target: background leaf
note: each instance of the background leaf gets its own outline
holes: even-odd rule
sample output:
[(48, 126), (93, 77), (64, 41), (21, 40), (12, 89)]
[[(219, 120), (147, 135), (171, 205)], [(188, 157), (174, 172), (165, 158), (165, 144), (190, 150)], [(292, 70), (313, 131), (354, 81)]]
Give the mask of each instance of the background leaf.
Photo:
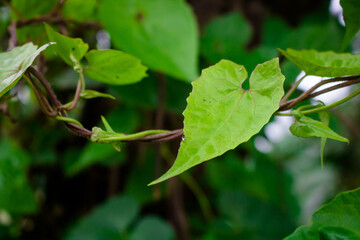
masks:
[(293, 234), (286, 238), (286, 240), (300, 240), (304, 239), (308, 240), (333, 239), (360, 239), (360, 216), (358, 207), (360, 203), (360, 189), (342, 193), (335, 197), (335, 199), (321, 208), (313, 214), (312, 221), (312, 225), (301, 227), (294, 232)]
[(197, 57), (198, 49), (197, 28), (195, 19), (190, 9), (183, 0), (154, 0), (150, 1), (146, 0), (137, 0), (133, 1), (119, 0), (104, 0), (101, 5), (100, 10), (100, 19), (106, 30), (110, 33), (111, 39), (115, 46), (141, 59), (143, 63), (153, 69), (183, 80), (190, 81), (194, 80), (198, 75)]
[(274, 112), (278, 109), (280, 99), (284, 93), (282, 87), (284, 78), (280, 71), (278, 60), (277, 58), (270, 61), (258, 65), (253, 72), (250, 78), (250, 90), (244, 90), (242, 86), (248, 76), (244, 67), (227, 60), (222, 60), (217, 64), (204, 70), (200, 78), (193, 83), (193, 90), (188, 99), (187, 98), (188, 105), (183, 114), (185, 118), (184, 125), (184, 131), (185, 139), (181, 144), (177, 158), (174, 164), (168, 172), (152, 183), (153, 184), (160, 182), (177, 175), (196, 165), (220, 155), (244, 142), (248, 141), (250, 137), (259, 132), (263, 126), (267, 123)]
[(34, 213), (37, 209), (37, 205), (34, 192), (29, 186), (26, 173), (27, 168), (30, 162), (30, 157), (15, 144), (7, 139), (2, 139), (0, 142), (0, 150), (2, 153), (0, 156), (0, 209), (4, 209), (12, 213)]
[(342, 45), (342, 49), (345, 49), (349, 44), (356, 34), (360, 29), (360, 20), (358, 16), (358, 14), (360, 10), (360, 2), (356, 0), (340, 0), (340, 3), (343, 9), (343, 13), (344, 19), (346, 26), (346, 30)]
[[(44, 1), (40, 0), (12, 0), (11, 3), (22, 15), (23, 16), (28, 19), (33, 18), (37, 16), (46, 14), (47, 13), (56, 6), (57, 2), (57, 0), (48, 0)], [(15, 16), (17, 15), (13, 13), (14, 17)]]
[(154, 240), (152, 239), (161, 240), (171, 240), (175, 239), (174, 232), (170, 225), (164, 221), (157, 217), (152, 216), (148, 216), (148, 217), (143, 218), (138, 224), (133, 231), (129, 239), (132, 240)]
[(88, 65), (85, 69), (85, 74), (89, 77), (93, 79), (107, 84), (120, 85), (136, 83), (146, 76), (146, 72), (147, 68), (141, 64), (140, 60), (130, 55), (117, 50), (93, 50), (88, 52), (85, 56), (88, 61)]
[(89, 0), (85, 1), (81, 0), (66, 0), (64, 3), (62, 10), (62, 13), (65, 18), (80, 22), (85, 21), (94, 20), (94, 12), (97, 6), (98, 5), (97, 0)]
[(138, 215), (139, 209), (137, 202), (132, 197), (126, 196), (118, 196), (114, 197), (98, 207), (91, 213), (79, 222), (79, 224), (73, 228), (65, 239), (68, 240), (84, 240), (115, 239), (120, 239), (126, 229), (131, 223), (135, 218)]

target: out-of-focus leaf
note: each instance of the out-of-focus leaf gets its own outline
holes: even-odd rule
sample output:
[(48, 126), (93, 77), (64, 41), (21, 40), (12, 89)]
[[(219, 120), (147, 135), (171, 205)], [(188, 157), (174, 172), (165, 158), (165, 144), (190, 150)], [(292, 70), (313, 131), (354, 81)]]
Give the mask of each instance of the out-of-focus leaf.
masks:
[(112, 40), (115, 46), (141, 59), (143, 63), (153, 69), (183, 80), (190, 81), (194, 80), (198, 75), (198, 49), (197, 28), (195, 18), (190, 9), (183, 0), (151, 0), (153, 1), (143, 0), (128, 1), (122, 0), (104, 0), (100, 7), (100, 18), (105, 28), (110, 34)]
[[(158, 82), (156, 78), (152, 73), (148, 78), (146, 78), (140, 82), (131, 85), (117, 86), (110, 86), (108, 91), (118, 99), (127, 104), (132, 105), (139, 107), (145, 108), (156, 109), (158, 105), (158, 99), (157, 95), (158, 89)], [(170, 112), (178, 114), (181, 114), (184, 110), (186, 106), (186, 99), (191, 91), (192, 88), (190, 84), (182, 81), (175, 81), (172, 79), (166, 79), (166, 104), (165, 108)]]
[(39, 48), (35, 44), (34, 46), (31, 42), (19, 47), (15, 47), (12, 51), (0, 53), (0, 67), (1, 65), (0, 74), (0, 97), (12, 88), (18, 81), (25, 72), (27, 68), (31, 66), (36, 57), (44, 50), (53, 43), (46, 44)]
[(135, 83), (139, 81), (143, 78), (147, 76), (146, 73), (147, 68), (141, 64), (140, 60), (135, 57), (117, 50), (93, 50), (88, 52), (85, 56), (88, 61), (88, 65), (84, 71), (86, 75), (92, 79), (108, 84), (119, 85), (130, 84)]
[(340, 54), (329, 51), (327, 52), (318, 52), (315, 50), (301, 50), (287, 49), (286, 51), (279, 49), (282, 54), (295, 64), (301, 69), (308, 75), (312, 75), (326, 77), (338, 77), (348, 75), (360, 75), (360, 56), (358, 53), (357, 55), (346, 53)]
[(4, 138), (0, 143), (0, 209), (4, 209), (12, 213), (24, 214), (25, 213), (33, 213), (37, 210), (37, 206), (34, 193), (30, 187), (27, 180), (26, 170), (30, 160), (29, 156), (8, 139)]
[(132, 232), (129, 239), (132, 240), (155, 240), (153, 239), (160, 240), (171, 240), (175, 239), (175, 235), (173, 230), (172, 228), (168, 223), (157, 217), (150, 216), (142, 219), (135, 228)]
[(257, 64), (273, 58), (278, 55), (274, 48), (270, 48), (266, 46), (260, 46), (250, 51), (246, 50), (246, 45), (251, 37), (251, 27), (243, 17), (238, 13), (232, 13), (219, 17), (211, 22), (205, 27), (201, 47), (201, 52), (211, 63), (215, 63), (223, 59), (227, 59), (236, 62), (242, 63), (248, 71), (252, 71)]
[(138, 214), (139, 208), (136, 200), (131, 197), (127, 196), (118, 196), (109, 200), (95, 209), (94, 211), (80, 221), (70, 232), (65, 239), (68, 240), (93, 240), (106, 239), (110, 240), (121, 239), (124, 233), (127, 228), (134, 220)]
[(140, 204), (145, 204), (150, 202), (154, 200), (153, 193), (153, 189), (147, 186), (148, 182), (153, 178), (155, 169), (155, 156), (154, 151), (147, 151), (146, 156), (142, 159), (137, 159), (136, 163), (132, 168), (126, 183), (125, 189), (125, 193), (130, 195), (136, 198)]
[(89, 99), (101, 97), (104, 98), (109, 98), (115, 100), (115, 97), (109, 94), (99, 92), (95, 90), (86, 90), (82, 91), (82, 92), (80, 96), (83, 98), (88, 99)]
[(360, 29), (360, 20), (358, 16), (358, 14), (360, 10), (360, 2), (356, 0), (340, 0), (340, 3), (343, 9), (343, 13), (344, 19), (346, 26), (346, 30), (342, 45), (342, 49), (345, 49), (349, 44), (353, 38)]
[(263, 45), (270, 48), (282, 48), (305, 49), (316, 49), (319, 51), (330, 51), (328, 50), (338, 51), (341, 43), (343, 32), (343, 28), (336, 20), (332, 18), (317, 20), (306, 18), (296, 27), (291, 28), (284, 20), (274, 18), (270, 18), (264, 21), (264, 26), (262, 34), (263, 38), (262, 46)]
[(78, 38), (73, 38), (67, 37), (59, 33), (52, 29), (49, 25), (45, 23), (45, 27), (49, 40), (57, 43), (54, 48), (56, 53), (65, 61), (68, 65), (73, 66), (77, 65), (76, 60), (79, 64), (80, 61), (88, 50), (89, 47), (88, 44), (84, 43), (82, 39)]
[(212, 62), (217, 62), (221, 59), (227, 59), (235, 61), (238, 60), (238, 55), (244, 52), (246, 44), (250, 40), (251, 36), (251, 26), (239, 13), (235, 12), (220, 17), (214, 20), (207, 25), (204, 30), (201, 47), (202, 53), (205, 56)]
[(360, 216), (358, 207), (360, 203), (360, 189), (355, 190), (342, 193), (337, 196), (329, 203), (325, 205), (313, 214), (312, 220), (312, 224), (308, 226), (303, 226), (299, 228), (292, 234), (285, 240), (309, 240), (307, 239), (316, 240), (327, 239), (331, 240), (348, 239), (360, 240)]
[(250, 90), (243, 90), (243, 84), (248, 76), (247, 72), (244, 67), (227, 60), (222, 60), (217, 64), (203, 71), (201, 77), (197, 80), (193, 82), (193, 91), (187, 100), (188, 105), (183, 114), (185, 118), (184, 125), (185, 140), (181, 144), (177, 158), (171, 169), (158, 179), (150, 184), (158, 183), (177, 175), (196, 165), (220, 155), (244, 142), (248, 141), (250, 137), (259, 132), (263, 126), (267, 123), (274, 112), (278, 109), (280, 99), (284, 93), (282, 86), (284, 78), (280, 71), (278, 59), (276, 59), (258, 65), (252, 73), (250, 79)]
[(82, 151), (82, 152), (76, 161), (75, 161), (65, 169), (67, 174), (70, 176), (77, 174), (80, 171), (92, 164), (103, 161), (111, 157), (115, 154), (117, 154), (117, 152), (113, 149), (111, 145), (104, 145), (96, 143), (90, 143), (86, 145), (86, 146)]
[[(28, 19), (33, 18), (37, 16), (42, 15), (49, 13), (49, 11), (55, 7), (58, 1), (56, 0), (45, 0), (47, 1), (39, 0), (12, 0), (11, 3), (21, 14), (24, 17)], [(11, 14), (16, 18), (18, 18), (16, 14), (15, 13)]]
[[(0, 7), (0, 36), (4, 36), (2, 35), (7, 31), (7, 27), (9, 23), (10, 19), (10, 9), (7, 7)], [(2, 50), (0, 46), (0, 51)]]
[(305, 138), (312, 137), (321, 137), (330, 138), (335, 140), (349, 143), (349, 140), (341, 136), (332, 130), (326, 125), (322, 122), (315, 120), (305, 116), (300, 113), (299, 112), (299, 117), (297, 117), (296, 121), (290, 126), (290, 130), (292, 134), (296, 136)]
[[(219, 201), (219, 209), (225, 221), (224, 225), (228, 227), (226, 235), (233, 236), (233, 239), (264, 240), (275, 240), (284, 238), (295, 229), (295, 222), (285, 212), (270, 204), (255, 198), (241, 191), (223, 191), (220, 196)], [(221, 231), (217, 239), (231, 239), (229, 238), (222, 238)]]
[(64, 3), (62, 10), (62, 15), (63, 13), (64, 18), (72, 20), (79, 22), (89, 21), (90, 20), (94, 20), (95, 18), (95, 9), (97, 5), (97, 0), (89, 0), (85, 1), (81, 0), (66, 0)]
[(279, 169), (278, 165), (270, 160), (263, 157), (248, 159), (245, 161), (241, 159), (233, 152), (228, 152), (222, 156), (207, 163), (206, 170), (207, 180), (212, 187), (218, 191), (226, 190), (237, 191), (241, 190), (258, 199), (280, 208), (286, 208), (289, 215), (296, 217), (298, 216), (299, 208), (297, 201), (292, 192), (292, 178), (283, 169)]
[[(27, 25), (16, 29), (16, 33), (18, 41), (18, 45), (27, 44), (25, 43), (32, 42), (37, 45), (42, 45), (48, 42), (48, 40), (44, 31), (44, 29), (42, 25)], [(44, 54), (48, 53), (44, 50)]]

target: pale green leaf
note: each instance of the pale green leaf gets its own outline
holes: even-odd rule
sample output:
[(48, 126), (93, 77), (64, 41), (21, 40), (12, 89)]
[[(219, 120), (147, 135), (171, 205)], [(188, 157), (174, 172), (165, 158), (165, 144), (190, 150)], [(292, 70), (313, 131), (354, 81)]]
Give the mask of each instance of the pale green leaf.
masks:
[(360, 29), (360, 20), (359, 16), (360, 6), (360, 1), (356, 0), (340, 0), (340, 3), (343, 9), (343, 13), (344, 19), (346, 25), (346, 29), (345, 34), (342, 45), (342, 49), (345, 49), (349, 44), (356, 34)]
[(0, 53), (0, 97), (12, 88), (18, 81), (25, 72), (32, 64), (38, 55), (49, 46), (54, 43), (49, 43), (44, 45), (38, 49), (37, 46), (30, 42), (24, 45), (19, 47), (15, 47), (15, 48), (8, 52)]
[(77, 65), (83, 57), (88, 50), (88, 44), (84, 43), (82, 39), (78, 38), (71, 38), (63, 35), (57, 32), (53, 29), (47, 24), (45, 22), (45, 27), (47, 34), (49, 40), (57, 43), (55, 46), (55, 51), (68, 65), (73, 66)]
[(105, 98), (109, 98), (113, 100), (117, 99), (113, 96), (109, 94), (99, 92), (95, 90), (85, 90), (83, 91), (82, 92), (80, 96), (83, 98), (88, 99), (98, 98), (100, 97)]
[(132, 1), (120, 0), (103, 0), (100, 9), (100, 19), (106, 29), (109, 33), (116, 48), (122, 49), (127, 52), (141, 59), (143, 63), (153, 69), (187, 81), (193, 81), (198, 75), (198, 45), (196, 20), (189, 6), (182, 0), (136, 0)]
[(107, 201), (103, 204), (98, 207), (92, 212), (84, 218), (73, 228), (65, 239), (68, 240), (85, 240), (114, 239), (123, 239), (121, 238), (128, 227), (135, 219), (139, 212), (139, 208), (138, 204), (134, 198), (127, 196), (117, 196)]
[(290, 126), (290, 130), (292, 134), (296, 136), (305, 138), (312, 137), (319, 137), (330, 138), (335, 140), (349, 143), (349, 140), (341, 136), (332, 130), (326, 125), (322, 122), (318, 121), (302, 115), (299, 115), (299, 116), (295, 122)]
[(246, 69), (242, 66), (227, 60), (223, 60), (215, 65), (204, 70), (200, 78), (193, 82), (193, 90), (187, 100), (188, 105), (183, 114), (185, 118), (184, 125), (184, 129), (185, 139), (181, 144), (177, 158), (174, 164), (170, 170), (157, 180), (150, 184), (155, 184), (177, 175), (196, 165), (220, 155), (227, 151), (236, 147), (240, 144), (249, 140), (252, 136), (260, 131), (263, 126), (267, 123), (274, 112), (278, 109), (280, 100), (284, 92), (282, 85), (285, 77), (281, 74), (279, 66), (278, 58), (258, 65), (250, 76), (250, 90), (244, 90), (242, 86), (248, 76)]
[(146, 73), (147, 68), (141, 64), (140, 60), (135, 57), (117, 50), (93, 50), (88, 52), (85, 56), (88, 61), (88, 65), (85, 69), (85, 74), (89, 77), (93, 79), (107, 84), (118, 85), (122, 85), (135, 83), (139, 81), (143, 78), (147, 76)]
[(286, 238), (286, 240), (318, 240), (325, 239), (334, 240), (344, 239), (360, 240), (360, 214), (359, 210), (360, 200), (360, 191), (358, 188), (357, 190), (345, 192), (337, 196), (334, 200), (320, 208), (320, 209), (313, 214), (312, 219), (312, 224), (308, 226), (303, 226), (299, 228), (291, 235)]
[(312, 75), (326, 77), (338, 77), (348, 75), (356, 75), (360, 74), (360, 54), (339, 53), (335, 53), (331, 51), (322, 52), (318, 52), (315, 50), (301, 50), (287, 49), (286, 51), (279, 49), (282, 54), (295, 64), (308, 75)]

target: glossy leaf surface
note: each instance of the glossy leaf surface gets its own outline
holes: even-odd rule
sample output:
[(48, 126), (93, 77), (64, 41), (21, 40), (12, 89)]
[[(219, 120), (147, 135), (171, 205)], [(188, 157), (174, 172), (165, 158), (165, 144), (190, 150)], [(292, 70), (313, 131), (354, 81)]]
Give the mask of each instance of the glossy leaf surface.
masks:
[(140, 60), (135, 57), (117, 50), (92, 50), (85, 55), (89, 65), (85, 69), (85, 74), (92, 79), (108, 84), (117, 85), (121, 85), (135, 83), (139, 81), (146, 76), (146, 72), (147, 68), (141, 64)]
[(56, 53), (69, 65), (74, 67), (77, 63), (75, 62), (80, 62), (80, 61), (88, 50), (89, 47), (88, 44), (84, 43), (82, 39), (78, 38), (71, 38), (63, 35), (57, 32), (53, 29), (47, 24), (45, 24), (45, 27), (49, 40), (57, 43), (54, 48)]
[(344, 53), (340, 54), (329, 51), (325, 52), (318, 52), (315, 50), (301, 50), (287, 49), (286, 51), (279, 49), (282, 54), (295, 64), (301, 69), (308, 75), (312, 75), (326, 77), (338, 77), (348, 75), (360, 75), (360, 54), (354, 55), (355, 54)]
[(190, 9), (183, 0), (151, 0), (153, 1), (143, 0), (128, 1), (122, 0), (104, 0), (101, 5), (100, 10), (100, 18), (106, 30), (108, 31), (115, 46), (141, 59), (143, 63), (153, 69), (187, 81), (193, 81), (198, 75), (197, 57), (198, 51), (197, 27), (195, 19)]
[(193, 90), (187, 100), (188, 105), (183, 114), (185, 118), (184, 125), (184, 131), (185, 139), (181, 144), (177, 158), (174, 164), (170, 170), (152, 184), (160, 182), (177, 175), (196, 165), (220, 155), (227, 151), (236, 147), (240, 144), (249, 140), (252, 136), (260, 131), (263, 126), (267, 123), (274, 112), (278, 109), (280, 100), (284, 92), (282, 86), (284, 78), (280, 71), (278, 59), (276, 58), (257, 66), (251, 75), (250, 80), (250, 90), (245, 90), (242, 87), (248, 76), (246, 69), (242, 66), (227, 60), (222, 60), (217, 64), (204, 70), (200, 78), (193, 83)]
[(360, 191), (358, 188), (357, 190), (341, 193), (332, 201), (321, 208), (312, 215), (312, 224), (308, 226), (303, 226), (297, 229), (293, 234), (286, 238), (286, 240), (305, 240), (338, 239), (352, 239), (356, 240), (360, 239), (360, 215), (359, 211), (360, 197)]
[(38, 49), (36, 45), (33, 45), (31, 42), (19, 47), (15, 47), (15, 48), (8, 52), (0, 53), (0, 67), (1, 65), (0, 74), (0, 97), (12, 88), (18, 81), (25, 72), (32, 64), (38, 55), (49, 46), (53, 43), (49, 43), (44, 45)]

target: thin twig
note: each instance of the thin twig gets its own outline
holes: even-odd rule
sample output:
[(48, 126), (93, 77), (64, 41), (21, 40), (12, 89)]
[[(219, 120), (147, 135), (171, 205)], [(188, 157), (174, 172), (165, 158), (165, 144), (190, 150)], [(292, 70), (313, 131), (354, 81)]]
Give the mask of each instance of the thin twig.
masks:
[(17, 22), (16, 20), (12, 20), (11, 24), (9, 25), (8, 30), (10, 36), (8, 46), (8, 50), (10, 50), (17, 46), (18, 42), (16, 31), (17, 27)]
[(79, 101), (82, 90), (82, 82), (83, 81), (79, 80), (77, 86), (73, 101), (72, 100), (72, 104), (68, 107), (63, 108), (68, 111), (70, 111), (74, 109), (77, 105)]
[[(287, 110), (292, 108), (301, 102), (307, 99), (309, 99), (308, 96), (312, 94), (315, 90), (323, 85), (334, 82), (343, 81), (347, 81), (351, 82), (355, 80), (360, 78), (359, 76), (351, 76), (347, 77), (341, 77), (329, 79), (324, 80), (316, 84), (312, 87), (306, 91), (301, 94), (300, 96), (294, 99), (290, 100), (286, 102), (281, 103), (280, 106), (279, 111), (282, 111)], [(326, 92), (322, 92), (321, 94), (324, 93)]]

